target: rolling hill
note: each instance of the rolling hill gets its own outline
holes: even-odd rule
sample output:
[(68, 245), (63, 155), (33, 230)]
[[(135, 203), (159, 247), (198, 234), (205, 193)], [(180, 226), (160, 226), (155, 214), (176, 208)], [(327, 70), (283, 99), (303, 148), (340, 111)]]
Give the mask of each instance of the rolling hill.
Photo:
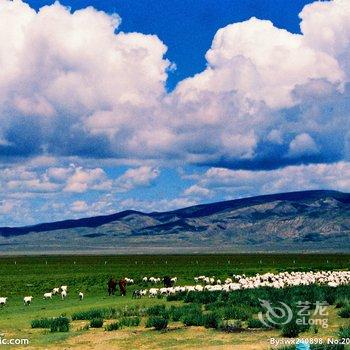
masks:
[(83, 252), (97, 252), (101, 253), (130, 252), (137, 253), (156, 252), (179, 253), (183, 252), (254, 251), (350, 251), (350, 194), (333, 191), (325, 191), (319, 190), (274, 194), (194, 206), (167, 212), (159, 212), (145, 213), (129, 210), (110, 215), (55, 222), (22, 227), (0, 227), (0, 252), (5, 253), (21, 252), (26, 253)]

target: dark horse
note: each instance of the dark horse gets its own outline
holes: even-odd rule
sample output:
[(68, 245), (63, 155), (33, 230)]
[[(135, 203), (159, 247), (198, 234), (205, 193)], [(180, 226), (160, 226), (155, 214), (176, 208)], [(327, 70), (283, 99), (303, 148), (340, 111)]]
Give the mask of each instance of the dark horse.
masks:
[(117, 284), (116, 280), (114, 278), (110, 278), (107, 284), (108, 288), (108, 292), (109, 296), (111, 295), (115, 295), (116, 288)]
[(126, 285), (127, 283), (125, 279), (121, 279), (119, 280), (119, 284), (120, 294), (123, 296), (127, 295), (126, 294)]

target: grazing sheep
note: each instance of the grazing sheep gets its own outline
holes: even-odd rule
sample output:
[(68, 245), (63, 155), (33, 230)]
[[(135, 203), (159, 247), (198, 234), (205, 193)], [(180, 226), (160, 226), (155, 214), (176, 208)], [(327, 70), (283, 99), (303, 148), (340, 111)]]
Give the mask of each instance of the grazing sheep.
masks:
[(153, 298), (157, 296), (158, 292), (158, 289), (156, 288), (150, 288), (149, 291), (149, 298), (153, 297)]
[(82, 301), (84, 297), (84, 296), (83, 292), (79, 292), (79, 300)]
[(134, 299), (141, 298), (141, 291), (139, 290), (135, 290), (134, 292), (133, 290), (132, 298)]
[(147, 290), (140, 290), (140, 296), (145, 296), (147, 294)]
[(24, 305), (28, 305), (28, 307), (31, 303), (33, 298), (32, 296), (25, 296), (23, 300), (24, 304)]
[(68, 287), (65, 285), (63, 285), (59, 288), (61, 288), (61, 291), (63, 291), (67, 292)]
[(49, 293), (44, 293), (44, 299), (52, 299), (52, 292), (47, 292)]
[(148, 283), (148, 278), (147, 277), (143, 277), (142, 280), (142, 281), (146, 283), (147, 281)]
[(59, 293), (60, 289), (59, 287), (55, 287), (57, 288), (53, 288), (52, 293), (52, 295), (55, 295)]
[(62, 290), (61, 295), (62, 300), (63, 300), (67, 297), (67, 293), (66, 290)]
[(2, 307), (6, 305), (7, 301), (8, 298), (6, 297), (0, 297), (0, 306)]

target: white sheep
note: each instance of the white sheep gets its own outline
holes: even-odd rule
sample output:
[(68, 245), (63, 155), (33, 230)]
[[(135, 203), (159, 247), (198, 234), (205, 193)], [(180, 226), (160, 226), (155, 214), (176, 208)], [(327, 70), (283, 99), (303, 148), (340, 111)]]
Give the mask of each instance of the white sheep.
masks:
[(67, 292), (68, 287), (65, 285), (63, 285), (59, 288), (61, 288), (61, 291), (63, 291)]
[(67, 296), (67, 291), (66, 290), (62, 290), (61, 295), (62, 300), (64, 300)]
[(158, 293), (158, 289), (156, 288), (150, 288), (149, 291), (149, 298), (154, 297), (156, 297)]
[(57, 288), (53, 288), (52, 293), (52, 295), (55, 295), (59, 293), (60, 289), (59, 287), (55, 287)]
[(6, 297), (0, 297), (0, 305), (1, 307), (6, 305), (7, 301), (8, 298)]
[(80, 301), (82, 301), (84, 297), (84, 296), (83, 292), (79, 292), (79, 297)]
[(30, 305), (32, 301), (33, 297), (31, 296), (25, 296), (23, 300), (25, 306), (26, 305)]
[(47, 292), (49, 293), (44, 293), (44, 297), (43, 295), (44, 299), (52, 299), (52, 292)]

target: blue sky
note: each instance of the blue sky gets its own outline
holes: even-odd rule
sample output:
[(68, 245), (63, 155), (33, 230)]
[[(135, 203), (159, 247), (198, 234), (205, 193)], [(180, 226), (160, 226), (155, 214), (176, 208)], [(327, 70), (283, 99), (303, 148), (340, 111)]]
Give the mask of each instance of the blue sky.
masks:
[(350, 3), (345, 0), (323, 1), (211, 1), (154, 1), (26, 1), (0, 0), (0, 70), (5, 73), (0, 78), (0, 225), (22, 225), (54, 220), (104, 214), (127, 209), (148, 211), (173, 209), (196, 204), (276, 192), (312, 189), (350, 190), (350, 126), (349, 122), (350, 32)]

